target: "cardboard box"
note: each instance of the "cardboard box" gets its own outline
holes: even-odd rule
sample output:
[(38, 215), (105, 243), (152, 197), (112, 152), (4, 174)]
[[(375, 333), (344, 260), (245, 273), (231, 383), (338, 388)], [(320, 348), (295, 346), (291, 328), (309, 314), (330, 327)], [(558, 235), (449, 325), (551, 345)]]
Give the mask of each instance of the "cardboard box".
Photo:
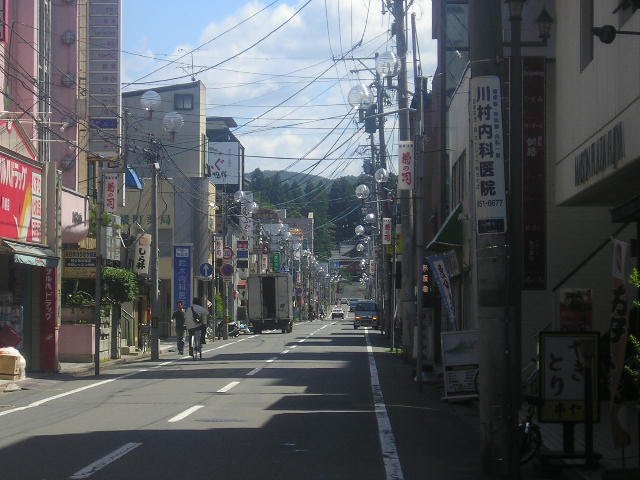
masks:
[(20, 361), (19, 357), (7, 355), (0, 355), (0, 379), (5, 380), (20, 380)]

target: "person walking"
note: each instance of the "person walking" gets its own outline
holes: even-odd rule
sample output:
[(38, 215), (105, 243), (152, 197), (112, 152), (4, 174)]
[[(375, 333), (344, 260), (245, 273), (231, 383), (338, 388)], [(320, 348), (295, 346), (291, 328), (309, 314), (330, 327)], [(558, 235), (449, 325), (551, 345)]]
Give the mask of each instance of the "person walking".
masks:
[[(207, 323), (208, 313), (207, 309), (202, 306), (199, 298), (195, 297), (193, 299), (191, 307), (185, 311), (185, 326), (188, 332), (189, 350), (189, 355), (193, 355), (192, 340), (195, 330), (200, 329), (205, 331)], [(204, 343), (204, 332), (200, 335), (201, 339), (201, 343)]]
[(176, 310), (173, 313), (171, 318), (175, 323), (176, 334), (177, 348), (180, 355), (184, 354), (185, 330), (185, 313), (184, 302), (178, 301)]

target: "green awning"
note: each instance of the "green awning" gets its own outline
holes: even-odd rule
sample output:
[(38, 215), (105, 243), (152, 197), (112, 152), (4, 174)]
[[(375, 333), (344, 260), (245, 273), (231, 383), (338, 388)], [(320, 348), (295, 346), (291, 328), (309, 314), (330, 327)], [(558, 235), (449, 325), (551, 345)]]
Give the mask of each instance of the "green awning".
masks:
[(462, 247), (463, 239), (463, 226), (459, 217), (463, 210), (461, 202), (448, 216), (435, 236), (427, 246), (427, 250), (431, 250), (440, 251), (452, 248), (458, 248)]
[(19, 243), (6, 240), (2, 240), (3, 246), (12, 253), (14, 262), (34, 266), (50, 268), (56, 268), (58, 264), (59, 259), (53, 251), (44, 247)]

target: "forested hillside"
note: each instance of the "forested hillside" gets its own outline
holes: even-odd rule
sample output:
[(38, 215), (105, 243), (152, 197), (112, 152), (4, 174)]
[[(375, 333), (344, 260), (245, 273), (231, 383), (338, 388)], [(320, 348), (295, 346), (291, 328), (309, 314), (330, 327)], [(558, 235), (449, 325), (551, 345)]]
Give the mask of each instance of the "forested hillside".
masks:
[(247, 175), (250, 184), (247, 189), (253, 192), (255, 201), (263, 208), (287, 209), (287, 216), (307, 216), (308, 212), (314, 212), (315, 224), (315, 253), (321, 258), (327, 258), (331, 249), (340, 242), (354, 238), (354, 227), (362, 222), (362, 203), (355, 196), (355, 187), (363, 182), (371, 188), (372, 178), (368, 176), (349, 176), (332, 179), (317, 176), (287, 172), (262, 171), (258, 169)]

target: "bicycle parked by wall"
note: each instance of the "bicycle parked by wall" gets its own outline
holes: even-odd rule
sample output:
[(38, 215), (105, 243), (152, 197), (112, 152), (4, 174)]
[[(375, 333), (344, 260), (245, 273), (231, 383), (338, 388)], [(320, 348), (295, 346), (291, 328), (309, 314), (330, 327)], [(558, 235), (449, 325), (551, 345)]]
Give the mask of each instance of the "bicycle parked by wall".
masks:
[[(526, 412), (523, 419), (519, 423), (517, 427), (517, 435), (518, 447), (520, 458), (520, 463), (525, 464), (537, 456), (542, 445), (542, 437), (540, 428), (533, 420), (535, 415), (536, 409), (540, 402), (539, 387), (539, 367), (536, 359), (532, 359), (523, 369), (521, 374), (522, 382), (522, 397), (526, 405)], [(475, 373), (473, 382), (475, 393), (480, 396), (480, 368)]]

